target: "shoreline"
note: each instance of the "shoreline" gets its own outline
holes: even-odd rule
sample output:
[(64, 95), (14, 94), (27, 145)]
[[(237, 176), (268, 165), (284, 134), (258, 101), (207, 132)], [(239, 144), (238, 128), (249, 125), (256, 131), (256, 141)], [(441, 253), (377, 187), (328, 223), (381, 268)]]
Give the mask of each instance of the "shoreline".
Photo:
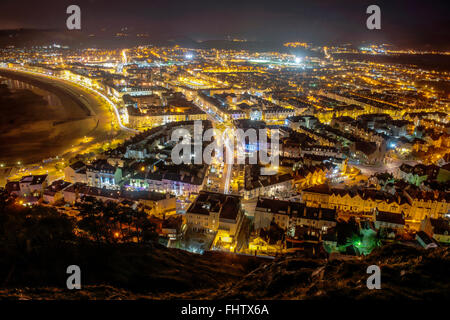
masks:
[[(0, 76), (30, 84), (55, 95), (62, 101), (62, 107), (58, 107), (58, 117), (37, 121), (28, 119), (15, 128), (13, 124), (0, 138), (0, 144), (4, 151), (0, 160), (4, 167), (17, 167), (18, 160), (22, 165), (41, 164), (43, 160), (66, 154), (72, 145), (80, 145), (79, 140), (88, 135), (92, 135), (95, 142), (105, 141), (111, 137), (111, 123), (112, 115), (102, 104), (97, 96), (63, 80), (52, 79), (37, 75), (30, 75), (16, 71), (0, 70)], [(47, 105), (44, 113), (52, 107)]]
[(95, 115), (95, 112), (81, 101), (81, 100), (72, 93), (64, 90), (63, 89), (45, 82), (45, 78), (35, 79), (40, 76), (24, 74), (20, 73), (16, 71), (8, 71), (0, 69), (0, 76), (10, 79), (20, 81), (29, 84), (42, 90), (47, 91), (53, 94), (59, 98), (63, 104), (69, 100), (75, 103), (87, 116), (91, 116)]

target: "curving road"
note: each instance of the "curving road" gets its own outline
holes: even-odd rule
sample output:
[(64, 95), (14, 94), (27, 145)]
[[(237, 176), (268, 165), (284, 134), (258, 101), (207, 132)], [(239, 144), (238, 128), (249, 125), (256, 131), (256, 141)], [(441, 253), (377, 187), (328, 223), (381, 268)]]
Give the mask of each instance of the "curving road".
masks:
[[(51, 85), (56, 86), (60, 86), (64, 87), (66, 91), (73, 93), (74, 90), (83, 92), (88, 91), (92, 94), (99, 96), (106, 102), (113, 111), (116, 117), (116, 120), (120, 128), (127, 131), (138, 133), (140, 131), (130, 128), (126, 127), (122, 122), (118, 109), (114, 102), (110, 100), (107, 96), (97, 90), (87, 86), (81, 83), (59, 78), (57, 77), (39, 73), (27, 70), (6, 68), (0, 68), (0, 72), (2, 71), (6, 73), (11, 72), (9, 73), (17, 74), (23, 77), (29, 77), (33, 78), (38, 81), (42, 82), (50, 82)], [(98, 115), (103, 114), (104, 108), (98, 106), (98, 101), (97, 103), (90, 101), (82, 101), (82, 103), (92, 111), (93, 111), (94, 115)], [(80, 97), (83, 98), (83, 93), (75, 92), (75, 95)], [(80, 87), (81, 87), (87, 90), (82, 91)]]
[[(113, 102), (102, 93), (82, 85), (54, 77), (26, 71), (0, 68), (0, 75), (25, 82), (55, 94), (63, 101), (63, 105), (57, 111), (59, 117), (46, 116), (45, 109), (39, 114), (40, 122), (33, 118), (21, 116), (19, 117), (27, 123), (21, 127), (13, 128), (17, 132), (8, 131), (3, 140), (6, 144), (2, 146), (9, 154), (4, 153), (0, 159), (2, 163), (11, 164), (21, 161), (23, 164), (40, 162), (41, 160), (57, 156), (70, 156), (81, 152), (99, 143), (109, 142), (117, 133), (117, 126), (127, 132), (137, 132), (135, 130), (128, 128), (122, 124), (117, 108)], [(82, 141), (88, 137), (88, 144)]]

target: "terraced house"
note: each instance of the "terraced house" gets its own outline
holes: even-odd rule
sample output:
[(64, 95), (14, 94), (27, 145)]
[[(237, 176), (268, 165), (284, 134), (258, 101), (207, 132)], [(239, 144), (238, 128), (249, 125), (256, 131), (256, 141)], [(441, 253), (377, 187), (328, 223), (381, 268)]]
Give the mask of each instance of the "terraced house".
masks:
[(92, 162), (91, 164), (86, 167), (86, 172), (87, 184), (90, 186), (102, 188), (103, 187), (110, 189), (118, 188), (118, 184), (122, 179), (122, 169), (118, 167), (115, 167), (108, 163), (107, 160), (100, 159)]
[(256, 230), (268, 228), (273, 221), (280, 227), (286, 230), (291, 227), (299, 226), (317, 229), (324, 231), (336, 225), (336, 210), (327, 208), (309, 207), (304, 203), (264, 198), (258, 198), (254, 215), (254, 225)]
[(337, 189), (331, 188), (325, 184), (315, 186), (302, 191), (302, 199), (308, 206), (335, 209), (342, 212), (365, 213), (370, 216), (375, 208), (380, 211), (396, 213), (400, 214), (400, 213), (409, 211), (409, 205), (405, 197), (395, 196), (389, 193), (385, 192), (368, 189), (364, 190), (359, 190), (355, 189), (351, 190)]
[(412, 188), (408, 188), (400, 192), (393, 194), (386, 192), (369, 189), (362, 190), (354, 189), (349, 190), (339, 189), (333, 189), (326, 185), (319, 185), (303, 190), (302, 194), (302, 198), (308, 206), (331, 208), (337, 209), (340, 212), (370, 216), (376, 208), (378, 211), (401, 214), (404, 214), (406, 220), (418, 223), (427, 217), (439, 218), (447, 215), (450, 209), (450, 199), (448, 193), (438, 192), (430, 192), (420, 191)]
[(419, 222), (428, 217), (437, 219), (449, 215), (450, 209), (450, 195), (448, 192), (432, 191), (422, 191), (417, 189), (409, 188), (404, 190), (404, 194), (407, 199), (410, 206), (408, 213), (409, 218)]

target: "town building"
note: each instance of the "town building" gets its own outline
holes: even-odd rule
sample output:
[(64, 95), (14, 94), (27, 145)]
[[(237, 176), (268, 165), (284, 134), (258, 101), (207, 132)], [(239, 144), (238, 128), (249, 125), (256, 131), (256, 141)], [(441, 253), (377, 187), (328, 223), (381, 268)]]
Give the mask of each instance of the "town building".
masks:
[(65, 181), (71, 182), (72, 183), (76, 183), (78, 182), (83, 183), (87, 183), (86, 166), (85, 162), (80, 161), (78, 161), (66, 167), (64, 170)]
[(440, 243), (446, 244), (450, 244), (450, 223), (448, 219), (441, 218), (437, 219), (426, 217), (423, 221), (422, 219), (420, 230), (423, 231), (435, 240)]
[(312, 228), (326, 231), (327, 229), (335, 226), (337, 217), (335, 209), (308, 207), (305, 203), (273, 199), (263, 198), (258, 198), (254, 214), (254, 226), (256, 230), (268, 228), (273, 221), (280, 227), (285, 230), (294, 226), (298, 226)]
[(235, 237), (239, 231), (243, 220), (244, 214), (241, 205), (241, 197), (237, 196), (211, 192), (201, 191), (200, 193), (188, 209), (186, 213), (186, 224), (195, 231), (199, 231), (222, 232), (223, 237), (227, 236), (231, 238)]

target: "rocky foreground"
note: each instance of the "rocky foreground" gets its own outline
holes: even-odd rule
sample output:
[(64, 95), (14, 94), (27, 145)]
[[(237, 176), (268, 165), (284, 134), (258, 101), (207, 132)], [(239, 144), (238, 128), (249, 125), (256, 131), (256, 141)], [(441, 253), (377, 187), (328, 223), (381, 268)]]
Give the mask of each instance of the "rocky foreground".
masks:
[[(313, 299), (318, 300), (341, 299), (358, 299), (394, 300), (398, 299), (435, 300), (450, 299), (450, 248), (442, 248), (427, 250), (396, 244), (391, 244), (375, 251), (369, 256), (361, 259), (343, 260), (337, 259), (328, 261), (323, 259), (311, 259), (296, 255), (288, 255), (269, 262), (264, 262), (220, 254), (204, 257), (187, 253), (182, 251), (157, 248), (145, 258), (141, 257), (133, 261), (133, 256), (139, 252), (130, 252), (113, 268), (107, 268), (106, 275), (112, 272), (118, 273), (108, 281), (106, 276), (101, 277), (96, 285), (91, 277), (81, 290), (68, 290), (59, 286), (35, 286), (31, 287), (19, 286), (0, 289), (0, 299), (107, 299), (277, 299)], [(368, 265), (378, 265), (381, 269), (381, 290), (369, 290), (366, 285), (366, 279), (370, 276), (366, 272)], [(134, 265), (134, 269), (128, 271), (116, 269), (121, 263), (124, 268)]]

